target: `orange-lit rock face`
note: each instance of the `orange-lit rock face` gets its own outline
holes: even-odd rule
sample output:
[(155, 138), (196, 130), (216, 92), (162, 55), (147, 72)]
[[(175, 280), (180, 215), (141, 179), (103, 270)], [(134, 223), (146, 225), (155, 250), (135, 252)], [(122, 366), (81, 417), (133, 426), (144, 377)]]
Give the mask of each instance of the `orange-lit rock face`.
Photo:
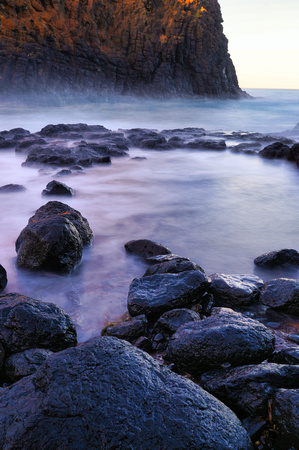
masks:
[(100, 91), (115, 91), (119, 93), (136, 93), (154, 95), (165, 94), (182, 95), (189, 94), (238, 96), (240, 93), (233, 65), (227, 52), (227, 42), (222, 30), (220, 9), (217, 0), (39, 0), (1, 0), (0, 9), (0, 89), (11, 87), (15, 89), (56, 87), (63, 85), (70, 88), (78, 87)]

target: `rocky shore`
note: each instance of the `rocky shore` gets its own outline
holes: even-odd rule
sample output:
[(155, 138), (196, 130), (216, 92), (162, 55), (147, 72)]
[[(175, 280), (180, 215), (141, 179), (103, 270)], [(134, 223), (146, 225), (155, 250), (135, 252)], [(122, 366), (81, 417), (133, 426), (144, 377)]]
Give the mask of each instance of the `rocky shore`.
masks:
[[(90, 448), (138, 448), (271, 449), (296, 449), (299, 445), (299, 418), (298, 409), (299, 387), (299, 335), (295, 332), (285, 335), (252, 315), (252, 308), (285, 312), (296, 318), (299, 314), (299, 283), (296, 279), (274, 278), (266, 282), (253, 274), (206, 274), (204, 268), (186, 258), (174, 254), (167, 247), (147, 239), (124, 242), (125, 252), (148, 266), (143, 276), (134, 279), (128, 288), (127, 312), (120, 322), (108, 324), (101, 335), (78, 345), (75, 325), (67, 314), (54, 303), (41, 302), (18, 293), (4, 293), (0, 296), (0, 447), (4, 449), (29, 448), (61, 449)], [(129, 155), (130, 148), (137, 147), (160, 152), (182, 147), (192, 151), (226, 151), (259, 153), (261, 157), (280, 157), (298, 165), (296, 131), (285, 136), (276, 134), (208, 132), (199, 128), (156, 131), (139, 129), (112, 131), (98, 125), (47, 125), (38, 134), (18, 129), (0, 132), (0, 148), (24, 153), (25, 165), (42, 167), (46, 164), (67, 172), (82, 172), (94, 164), (113, 163), (113, 158)], [(17, 266), (32, 271), (45, 270), (65, 274), (75, 270), (81, 259), (84, 247), (92, 244), (93, 233), (86, 218), (67, 204), (54, 200), (38, 208), (16, 240)], [(281, 249), (255, 257), (255, 264), (270, 269), (280, 267), (298, 267), (299, 253), (294, 249)], [(66, 184), (53, 180), (42, 195), (69, 196), (77, 194)], [(0, 266), (0, 288), (3, 293), (7, 284), (6, 269)], [(17, 185), (5, 185), (2, 194), (27, 188)], [(230, 139), (243, 143), (227, 146)]]

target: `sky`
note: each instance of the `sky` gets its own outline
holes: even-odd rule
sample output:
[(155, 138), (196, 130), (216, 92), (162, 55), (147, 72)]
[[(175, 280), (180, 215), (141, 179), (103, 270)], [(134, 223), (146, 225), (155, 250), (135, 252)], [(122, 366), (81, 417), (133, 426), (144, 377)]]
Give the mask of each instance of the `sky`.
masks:
[(222, 10), (224, 33), (229, 40), (228, 49), (236, 69), (240, 88), (266, 88), (289, 89), (299, 89), (299, 0), (218, 0)]

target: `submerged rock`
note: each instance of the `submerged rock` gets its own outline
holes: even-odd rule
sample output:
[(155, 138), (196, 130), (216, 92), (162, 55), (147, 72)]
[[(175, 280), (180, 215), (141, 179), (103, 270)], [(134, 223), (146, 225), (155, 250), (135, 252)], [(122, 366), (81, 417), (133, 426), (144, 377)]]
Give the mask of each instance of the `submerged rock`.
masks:
[(194, 375), (198, 375), (209, 370), (219, 368), (225, 363), (234, 366), (249, 364), (259, 363), (266, 359), (273, 352), (275, 339), (270, 330), (260, 323), (228, 308), (213, 308), (212, 315), (202, 320), (188, 323), (180, 327), (172, 337), (167, 348), (166, 356), (169, 361), (174, 362), (179, 369), (186, 371)]
[(248, 415), (253, 416), (267, 415), (268, 405), (268, 401), (279, 388), (299, 388), (299, 365), (287, 365), (268, 363), (267, 364), (251, 365), (223, 370), (219, 370), (205, 373), (200, 377), (200, 384), (202, 387), (222, 401), (240, 416), (244, 417)]
[(77, 344), (77, 340), (75, 327), (69, 316), (58, 306), (52, 303), (46, 303), (15, 293), (0, 295), (0, 340), (4, 347), (7, 356), (13, 353), (17, 353), (32, 348), (44, 348), (53, 351), (58, 351)]
[(80, 261), (82, 256), (83, 246), (90, 244), (93, 236), (87, 220), (80, 213), (69, 206), (60, 202), (52, 201), (43, 206), (36, 211), (35, 215), (30, 218), (27, 225), (20, 234), (16, 242), (17, 260), (17, 265), (22, 268), (33, 269), (37, 270), (42, 269), (57, 272), (70, 272)]
[(0, 193), (6, 193), (17, 192), (21, 192), (26, 191), (26, 189), (23, 185), (15, 184), (9, 184), (0, 187)]
[(148, 317), (154, 317), (172, 309), (189, 307), (199, 301), (201, 297), (207, 289), (209, 283), (205, 274), (199, 271), (194, 270), (192, 271), (187, 271), (176, 274), (170, 273), (158, 274), (133, 280), (130, 286), (128, 296), (128, 311), (133, 316), (144, 314)]
[(109, 337), (100, 337), (91, 340), (77, 347), (50, 356), (40, 369), (34, 374), (25, 378), (1, 393), (0, 400), (1, 425), (0, 430), (0, 448), (8, 444), (12, 448), (53, 448), (57, 449), (94, 448), (100, 449), (115, 448), (165, 448), (169, 449), (192, 448), (244, 450), (253, 448), (247, 433), (233, 412), (223, 404), (194, 383), (171, 372), (145, 353), (124, 341)]
[(297, 267), (299, 266), (299, 254), (296, 250), (292, 249), (282, 249), (280, 250), (274, 251), (267, 253), (261, 255), (254, 259), (254, 263), (258, 266), (269, 268), (273, 267), (277, 267), (281, 266), (286, 268)]
[(289, 146), (281, 142), (275, 142), (267, 146), (262, 150), (259, 152), (259, 156), (266, 158), (272, 159), (273, 158), (278, 158), (287, 159), (289, 154), (290, 148)]
[(141, 257), (148, 258), (159, 255), (171, 254), (171, 251), (166, 247), (153, 241), (146, 239), (141, 239), (137, 240), (132, 240), (128, 242), (124, 245), (125, 248), (128, 252)]
[(276, 309), (282, 310), (294, 315), (299, 316), (299, 280), (283, 278), (278, 279), (274, 279), (266, 282), (261, 291), (260, 300), (263, 304)]
[(250, 305), (252, 303), (258, 298), (260, 291), (264, 283), (261, 279), (253, 275), (235, 275), (217, 274), (217, 273), (210, 276), (211, 280), (211, 284), (210, 291), (213, 295), (217, 306), (225, 306), (229, 307)]

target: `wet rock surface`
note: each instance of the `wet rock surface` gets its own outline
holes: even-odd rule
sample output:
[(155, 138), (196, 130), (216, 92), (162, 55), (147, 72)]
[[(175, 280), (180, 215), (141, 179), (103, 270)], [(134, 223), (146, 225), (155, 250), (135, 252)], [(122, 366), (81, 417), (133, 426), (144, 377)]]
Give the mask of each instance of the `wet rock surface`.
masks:
[(234, 67), (227, 49), (227, 40), (223, 33), (221, 10), (217, 1), (209, 1), (177, 2), (173, 0), (169, 2), (143, 1), (130, 2), (108, 1), (88, 3), (83, 2), (45, 2), (41, 0), (28, 0), (26, 6), (6, 0), (1, 2), (1, 13), (3, 17), (3, 25), (0, 31), (0, 92), (42, 92), (79, 92), (104, 95), (108, 93), (145, 95), (150, 96), (190, 96), (194, 95), (238, 98), (244, 95), (239, 87)]
[(268, 306), (272, 308), (283, 310), (291, 314), (298, 316), (299, 314), (299, 282), (298, 280), (283, 278), (271, 280), (264, 285), (261, 291), (260, 299), (261, 303)]
[(299, 365), (288, 365), (268, 363), (267, 364), (251, 365), (228, 369), (224, 369), (205, 373), (200, 379), (200, 385), (209, 392), (222, 401), (240, 416), (246, 417), (247, 415), (254, 416), (266, 416), (268, 409), (268, 401), (279, 388), (286, 388), (290, 389), (299, 387)]
[(12, 355), (7, 358), (4, 365), (5, 375), (10, 382), (15, 382), (24, 377), (30, 375), (36, 371), (46, 360), (53, 352), (49, 350), (41, 348), (31, 349), (18, 353)]
[(0, 266), (0, 292), (2, 292), (5, 288), (7, 284), (7, 273), (5, 269), (1, 264)]
[[(163, 273), (178, 273), (186, 271), (194, 270), (198, 270), (204, 272), (204, 271), (200, 266), (186, 258), (179, 257), (172, 254), (171, 256), (163, 258), (150, 258), (150, 263), (156, 263), (149, 267), (143, 275), (144, 277), (149, 276), (156, 274)], [(162, 261), (160, 262), (155, 262), (157, 261)]]
[(47, 184), (46, 189), (43, 190), (42, 193), (43, 196), (51, 196), (55, 195), (62, 196), (67, 196), (71, 197), (75, 195), (75, 191), (70, 187), (65, 184), (55, 180), (53, 180)]
[(126, 251), (135, 255), (140, 256), (144, 258), (148, 258), (159, 255), (171, 254), (171, 251), (166, 247), (160, 244), (150, 240), (146, 239), (140, 239), (136, 240), (133, 240), (126, 243), (125, 246)]
[(163, 274), (158, 274), (138, 279), (133, 280), (129, 288), (128, 299), (127, 303), (129, 313), (133, 316), (144, 314), (148, 317), (152, 317), (160, 315), (164, 312), (178, 307), (183, 308), (198, 302), (206, 290), (208, 285), (208, 280), (205, 274), (199, 271), (187, 271), (176, 274), (169, 273)]
[(147, 329), (148, 323), (147, 319), (145, 315), (139, 315), (141, 316), (134, 317), (128, 320), (126, 320), (111, 326), (108, 326), (104, 331), (104, 335), (117, 337), (117, 338), (125, 340), (131, 342), (136, 341), (139, 337), (147, 334)]
[(252, 303), (257, 299), (264, 284), (262, 280), (256, 276), (248, 274), (246, 275), (237, 275), (217, 274), (217, 273), (210, 276), (211, 282), (210, 291), (214, 297), (216, 306), (225, 306), (229, 307), (250, 305)]
[(277, 448), (298, 448), (299, 444), (299, 413), (298, 409), (299, 401), (299, 389), (279, 389), (275, 395), (273, 401), (273, 419), (277, 425), (278, 433), (278, 439)]
[(227, 308), (213, 308), (211, 316), (199, 321), (188, 323), (179, 328), (176, 333), (172, 336), (166, 351), (167, 360), (176, 364), (179, 369), (184, 370), (196, 376), (211, 369), (219, 368), (223, 363), (228, 363), (232, 366), (247, 364), (259, 363), (266, 359), (270, 356), (274, 349), (274, 337), (270, 330), (260, 323), (241, 314)]
[(231, 449), (231, 450), (252, 448), (248, 434), (232, 411), (212, 396), (190, 381), (183, 378), (162, 367), (149, 356), (125, 342), (109, 337), (100, 337), (91, 340), (79, 346), (50, 356), (40, 369), (34, 374), (21, 380), (10, 388), (2, 391), (0, 398), (1, 425), (0, 432), (0, 447), (23, 448), (37, 447), (44, 448), (133, 448), (177, 448), (178, 441), (181, 448)]
[(70, 272), (80, 261), (82, 256), (83, 246), (90, 244), (93, 236), (87, 220), (80, 213), (69, 206), (60, 202), (52, 201), (43, 206), (36, 211), (35, 215), (30, 218), (27, 225), (20, 234), (16, 242), (17, 260), (17, 265), (21, 268), (40, 270), (41, 269), (57, 272)]
[(4, 348), (7, 357), (12, 354), (33, 348), (44, 348), (53, 351), (58, 351), (77, 344), (76, 331), (75, 327), (70, 318), (60, 307), (52, 303), (46, 303), (15, 293), (0, 296), (0, 341)]

